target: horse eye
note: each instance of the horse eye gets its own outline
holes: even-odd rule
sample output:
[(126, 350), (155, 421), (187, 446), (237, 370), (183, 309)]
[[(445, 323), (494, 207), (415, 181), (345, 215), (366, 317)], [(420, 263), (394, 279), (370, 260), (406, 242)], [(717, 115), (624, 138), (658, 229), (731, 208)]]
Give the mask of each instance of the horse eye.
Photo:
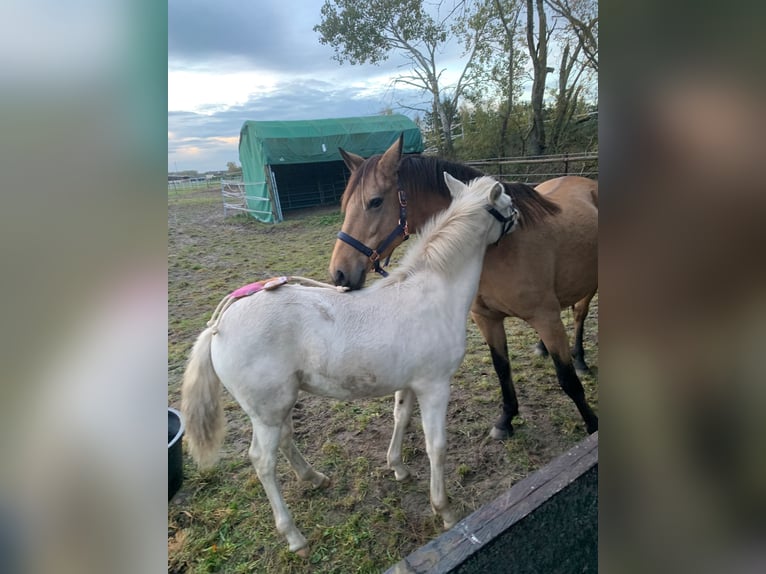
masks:
[(383, 198), (379, 197), (375, 198), (373, 198), (368, 204), (368, 209), (373, 209), (377, 208), (381, 206), (383, 202)]

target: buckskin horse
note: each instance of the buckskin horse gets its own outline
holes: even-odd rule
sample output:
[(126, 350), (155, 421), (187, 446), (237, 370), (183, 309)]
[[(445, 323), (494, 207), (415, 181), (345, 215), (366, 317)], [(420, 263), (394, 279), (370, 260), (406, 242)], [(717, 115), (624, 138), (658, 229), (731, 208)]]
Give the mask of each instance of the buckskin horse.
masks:
[[(512, 418), (518, 414), (518, 403), (512, 379), (504, 321), (508, 316), (521, 318), (536, 330), (541, 340), (538, 349), (552, 358), (559, 384), (576, 405), (590, 434), (598, 430), (598, 418), (588, 404), (578, 374), (588, 373), (583, 346), (584, 322), (598, 283), (598, 182), (578, 176), (565, 176), (545, 182), (533, 188), (525, 184), (502, 182), (520, 213), (519, 230), (487, 250), (477, 296), (471, 308), (471, 315), (488, 345), (503, 397), (503, 411), (490, 432), (492, 438), (505, 439), (513, 432)], [(401, 157), (402, 140), (401, 136), (385, 153), (365, 159), (343, 149), (339, 150), (351, 174), (341, 201), (345, 218), (334, 247), (329, 267), (330, 276), (336, 285), (361, 289), (371, 268), (382, 273), (381, 264), (408, 235), (419, 231), (426, 220), (449, 205), (450, 197), (441, 175), (444, 171), (465, 182), (484, 174), (472, 167), (438, 158), (414, 155)], [(574, 312), (575, 341), (571, 353), (560, 310), (571, 306)]]
[[(345, 400), (396, 394), (396, 405), (411, 405), (415, 396), (420, 406), (431, 471), (430, 494), (432, 510), (442, 518), (446, 529), (457, 522), (445, 491), (446, 418), (451, 378), (465, 354), (467, 317), (477, 290), (485, 249), (515, 228), (518, 215), (511, 199), (496, 180), (484, 176), (467, 186), (443, 173), (454, 196), (450, 206), (424, 225), (419, 239), (393, 274), (366, 290), (345, 293), (332, 286), (285, 285), (274, 289), (246, 286), (225, 297), (192, 349), (182, 384), (182, 408), (191, 455), (202, 468), (214, 464), (224, 433), (224, 417), (220, 397), (221, 382), (251, 418), (253, 434), (249, 455), (270, 502), (278, 531), (286, 538), (290, 549), (308, 557), (307, 540), (295, 525), (278, 486), (275, 467), (278, 448), (285, 455), (298, 477), (318, 487), (328, 486), (330, 480), (307, 463), (293, 442), (292, 410), (300, 391)], [(401, 459), (401, 439), (411, 412), (395, 407), (395, 426), (387, 457), (398, 481), (410, 476)]]

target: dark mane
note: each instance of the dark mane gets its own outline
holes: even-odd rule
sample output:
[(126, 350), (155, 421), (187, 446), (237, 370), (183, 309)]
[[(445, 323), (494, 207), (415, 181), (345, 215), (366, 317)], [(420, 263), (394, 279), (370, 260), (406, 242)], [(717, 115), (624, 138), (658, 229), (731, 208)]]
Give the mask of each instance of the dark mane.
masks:
[[(399, 182), (409, 195), (415, 196), (419, 193), (435, 192), (449, 199), (450, 193), (444, 181), (443, 171), (447, 171), (452, 176), (466, 183), (471, 180), (486, 174), (477, 169), (467, 165), (449, 161), (436, 157), (412, 155), (403, 157), (399, 165)], [(554, 215), (560, 212), (560, 208), (554, 203), (544, 197), (529, 185), (521, 183), (513, 183), (502, 181), (503, 185), (507, 194), (511, 196), (521, 216), (520, 221), (520, 226), (533, 225), (550, 215)]]

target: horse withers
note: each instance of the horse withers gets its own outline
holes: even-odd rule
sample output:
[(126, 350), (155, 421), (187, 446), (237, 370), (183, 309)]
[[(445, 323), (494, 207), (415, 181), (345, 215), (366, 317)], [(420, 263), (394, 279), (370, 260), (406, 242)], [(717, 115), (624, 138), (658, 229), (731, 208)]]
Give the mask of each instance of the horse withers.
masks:
[[(470, 313), (488, 345), (502, 391), (503, 408), (490, 433), (493, 438), (505, 439), (513, 432), (512, 418), (518, 414), (518, 403), (512, 379), (504, 320), (508, 316), (521, 318), (536, 330), (543, 344), (537, 348), (551, 356), (559, 384), (576, 405), (590, 433), (597, 431), (598, 419), (588, 403), (578, 374), (588, 373), (583, 344), (584, 321), (598, 285), (598, 190), (596, 181), (576, 176), (565, 176), (542, 183), (536, 189), (521, 183), (501, 182), (520, 212), (519, 230), (487, 251), (476, 298)], [(329, 267), (330, 276), (336, 284), (358, 289), (364, 285), (367, 273), (380, 265), (409, 234), (419, 232), (424, 222), (450, 204), (451, 198), (440, 174), (445, 171), (464, 182), (483, 175), (480, 171), (466, 165), (428, 156), (402, 156), (401, 136), (385, 153), (366, 159), (341, 149), (341, 154), (351, 174), (340, 204), (346, 216), (333, 251)], [(560, 311), (567, 306), (574, 309), (575, 341), (571, 353)]]
[[(329, 285), (325, 288), (286, 284), (270, 291), (265, 288), (239, 299), (227, 296), (192, 349), (182, 384), (182, 407), (190, 453), (201, 467), (214, 465), (225, 430), (219, 387), (222, 383), (252, 420), (253, 434), (249, 455), (273, 509), (277, 530), (286, 537), (290, 549), (308, 557), (307, 539), (296, 527), (278, 486), (275, 469), (278, 449), (285, 455), (298, 477), (320, 488), (329, 485), (329, 479), (307, 463), (293, 442), (292, 410), (300, 391), (343, 400), (396, 394), (394, 433), (386, 460), (399, 481), (410, 475), (401, 458), (401, 438), (409, 420), (415, 396), (419, 403), (431, 471), (430, 494), (432, 510), (442, 518), (446, 529), (457, 521), (445, 491), (446, 417), (451, 378), (462, 361), (466, 346), (466, 319), (476, 293), (485, 249), (514, 228), (518, 214), (510, 198), (496, 181), (485, 176), (467, 186), (444, 173), (454, 201), (421, 229), (421, 236), (394, 273), (367, 290), (344, 293)], [(387, 321), (375, 320), (383, 314)]]

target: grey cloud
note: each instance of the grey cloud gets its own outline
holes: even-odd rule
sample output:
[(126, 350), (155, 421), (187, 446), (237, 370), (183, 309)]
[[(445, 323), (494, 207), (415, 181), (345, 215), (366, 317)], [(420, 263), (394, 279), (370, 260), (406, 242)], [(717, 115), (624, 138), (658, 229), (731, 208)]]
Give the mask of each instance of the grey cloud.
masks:
[(332, 60), (332, 50), (320, 44), (318, 34), (311, 29), (320, 22), (321, 1), (301, 2), (298, 6), (292, 2), (243, 2), (236, 0), (221, 0), (214, 2), (207, 0), (168, 0), (168, 57), (180, 65), (209, 62), (217, 64), (227, 60), (244, 61), (254, 68), (275, 71), (287, 71), (304, 72), (320, 69), (334, 69), (338, 64)]
[[(297, 80), (280, 83), (274, 92), (252, 97), (247, 103), (207, 115), (193, 112), (169, 112), (168, 117), (168, 131), (172, 132), (175, 139), (168, 141), (168, 169), (175, 169), (174, 163), (178, 158), (178, 149), (191, 144), (204, 151), (194, 160), (196, 164), (179, 169), (197, 169), (201, 171), (224, 168), (227, 161), (238, 161), (237, 143), (231, 143), (229, 152), (222, 150), (220, 142), (208, 138), (223, 137), (238, 137), (243, 122), (247, 120), (294, 120), (375, 115), (390, 106), (394, 111), (411, 115), (407, 110), (398, 109), (389, 94), (362, 94), (357, 90), (342, 87), (319, 80)], [(412, 102), (419, 102), (423, 98), (417, 93), (397, 90), (397, 97)], [(195, 138), (191, 141), (177, 142), (180, 138)]]
[[(245, 2), (238, 0), (168, 0), (168, 50), (169, 68), (176, 70), (197, 70), (231, 72), (245, 69), (272, 72), (287, 78), (270, 93), (253, 93), (245, 104), (221, 110), (213, 106), (193, 112), (168, 112), (168, 131), (174, 135), (168, 142), (168, 169), (193, 169), (202, 171), (224, 168), (227, 161), (238, 161), (237, 145), (211, 139), (238, 137), (242, 123), (247, 120), (290, 120), (375, 115), (387, 107), (412, 115), (409, 111), (397, 108), (397, 101), (404, 100), (410, 105), (424, 101), (422, 96), (397, 88), (395, 96), (390, 89), (372, 93), (347, 86), (367, 78), (390, 73), (394, 76), (401, 72), (404, 60), (398, 55), (378, 66), (360, 66), (340, 65), (332, 59), (332, 49), (319, 43), (319, 37), (312, 29), (320, 20), (320, 11), (324, 0)], [(192, 157), (181, 156), (178, 149), (190, 145), (200, 148), (201, 152)]]

